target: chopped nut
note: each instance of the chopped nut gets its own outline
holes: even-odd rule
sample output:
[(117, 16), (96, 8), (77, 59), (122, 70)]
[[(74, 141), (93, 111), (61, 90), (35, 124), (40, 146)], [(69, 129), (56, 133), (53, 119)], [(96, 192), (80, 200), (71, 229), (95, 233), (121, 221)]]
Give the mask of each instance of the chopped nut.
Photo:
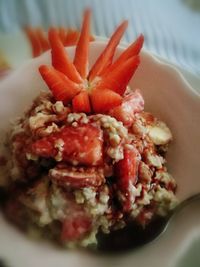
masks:
[(160, 121), (154, 125), (148, 126), (149, 131), (149, 135), (151, 139), (155, 145), (164, 145), (168, 143), (172, 140), (172, 136), (171, 132), (167, 126), (166, 125), (166, 124)]

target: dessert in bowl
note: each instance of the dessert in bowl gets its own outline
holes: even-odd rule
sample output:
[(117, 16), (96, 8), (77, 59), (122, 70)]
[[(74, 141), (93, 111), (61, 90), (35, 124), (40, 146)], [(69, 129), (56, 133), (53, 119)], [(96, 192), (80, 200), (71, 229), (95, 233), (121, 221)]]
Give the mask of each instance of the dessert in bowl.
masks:
[[(139, 82), (134, 77), (127, 88), (128, 83), (139, 63), (138, 54), (142, 45), (141, 36), (131, 47), (131, 55), (129, 59), (130, 48), (122, 53), (123, 49), (118, 47), (117, 52), (122, 55), (111, 65), (110, 51), (106, 57), (107, 49), (105, 43), (94, 42), (90, 47), (90, 63), (93, 67), (87, 72), (87, 53), (78, 61), (74, 60), (74, 65), (66, 61), (65, 54), (59, 53), (64, 51), (54, 29), (49, 34), (50, 41), (52, 46), (52, 55), (48, 52), (12, 75), (9, 87), (13, 84), (15, 88), (10, 90), (18, 95), (13, 100), (12, 107), (3, 105), (1, 115), (4, 119), (1, 129), (8, 130), (9, 120), (20, 114), (20, 118), (16, 120), (8, 137), (5, 150), (9, 153), (4, 171), (4, 183), (9, 196), (4, 207), (5, 212), (9, 218), (26, 231), (33, 227), (52, 238), (68, 246), (86, 246), (96, 243), (96, 234), (100, 231), (107, 233), (126, 226), (132, 220), (144, 226), (157, 216), (166, 216), (170, 210), (174, 208), (177, 202), (175, 195), (176, 183), (165, 167), (165, 154), (172, 137), (171, 131), (161, 119), (171, 122), (169, 117), (165, 117), (164, 112), (156, 112), (160, 118), (147, 112), (148, 108), (144, 110), (143, 88), (135, 85)], [(80, 51), (80, 47), (86, 42), (83, 34), (84, 39), (78, 49), (70, 48), (67, 51), (71, 59), (76, 58)], [(159, 102), (154, 105), (149, 104), (150, 110), (159, 110), (164, 105)], [(115, 35), (119, 39), (119, 33), (123, 33), (126, 23), (122, 23), (118, 28)], [(103, 58), (102, 56), (93, 66), (93, 62), (104, 48)], [(69, 68), (71, 79), (63, 73)], [(154, 96), (157, 101), (161, 95), (158, 91)], [(148, 85), (144, 90), (144, 96), (148, 94)], [(23, 112), (26, 105), (30, 106), (23, 116)], [(50, 87), (44, 93), (45, 83)], [(5, 100), (8, 93), (3, 90)], [(51, 56), (53, 68), (43, 64), (51, 65)], [(151, 103), (150, 96), (146, 101)], [(20, 95), (28, 99), (22, 100)], [(87, 15), (84, 23), (87, 25)], [(17, 80), (24, 75), (24, 79)], [(165, 93), (165, 86), (161, 93)], [(3, 85), (6, 89), (6, 80)], [(149, 58), (146, 56), (147, 64)]]

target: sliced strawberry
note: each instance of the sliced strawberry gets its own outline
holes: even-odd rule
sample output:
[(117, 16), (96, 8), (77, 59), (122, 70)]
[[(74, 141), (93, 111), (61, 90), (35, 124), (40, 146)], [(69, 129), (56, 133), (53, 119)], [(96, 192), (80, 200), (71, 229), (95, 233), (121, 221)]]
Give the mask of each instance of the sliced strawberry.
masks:
[(129, 59), (119, 65), (109, 73), (105, 73), (101, 78), (101, 79), (96, 86), (96, 89), (103, 89), (108, 88), (113, 91), (121, 95), (123, 95), (129, 82), (132, 77), (138, 66), (140, 61), (139, 56), (135, 56), (135, 57)]
[(95, 40), (95, 39), (93, 35), (90, 35), (90, 42), (96, 41)]
[[(45, 138), (37, 140), (35, 143), (34, 142), (31, 146), (31, 147), (30, 151), (35, 154), (40, 156), (41, 157), (47, 158), (51, 157), (55, 157), (57, 153), (57, 149), (53, 146), (52, 141), (53, 140), (46, 138), (47, 139), (43, 139)], [(29, 149), (28, 150), (29, 152)]]
[(59, 27), (58, 32), (61, 42), (64, 44), (66, 37), (66, 32), (65, 28), (61, 27)]
[(50, 170), (50, 176), (52, 180), (60, 186), (66, 187), (77, 188), (81, 188), (90, 186), (95, 187), (97, 187), (101, 185), (104, 180), (103, 168), (85, 167), (76, 167), (76, 168), (69, 166), (61, 164), (61, 166), (57, 166), (56, 168)]
[(117, 59), (114, 63), (106, 68), (103, 73), (108, 73), (114, 69), (119, 65), (126, 61), (126, 60), (139, 54), (140, 51), (143, 45), (144, 41), (144, 36), (141, 34), (136, 40), (136, 41), (131, 44)]
[(137, 181), (138, 166), (139, 162), (138, 152), (133, 148), (134, 149), (129, 148), (125, 148), (124, 153), (124, 158), (116, 163), (115, 166), (115, 173), (119, 190), (121, 191), (125, 198), (123, 209), (127, 212), (130, 208), (131, 203), (130, 194), (130, 184), (134, 185)]
[(107, 45), (91, 69), (88, 77), (91, 82), (96, 76), (100, 76), (106, 67), (107, 68), (112, 62), (112, 61), (116, 48), (120, 41), (127, 27), (128, 23), (129, 22), (125, 21), (124, 22), (120, 24), (120, 26), (116, 29)]
[(81, 83), (82, 81), (82, 79), (75, 67), (68, 57), (67, 52), (64, 47), (64, 46), (61, 41), (56, 29), (54, 28), (50, 28), (49, 33), (49, 40), (52, 50), (52, 64), (56, 69), (65, 74), (68, 78), (77, 83)]
[(87, 91), (83, 91), (81, 92), (73, 98), (72, 103), (74, 113), (75, 112), (81, 112), (90, 113), (91, 111), (89, 96)]
[(123, 98), (121, 105), (118, 106), (112, 109), (110, 109), (109, 114), (110, 115), (114, 117), (118, 120), (123, 122), (123, 124), (127, 126), (131, 126), (134, 120), (134, 114), (138, 112), (141, 112), (144, 108), (144, 100), (139, 90), (138, 89)]
[(66, 126), (59, 131), (60, 132), (53, 133), (48, 136), (38, 140), (32, 144), (31, 150), (33, 154), (43, 157), (55, 157), (55, 154), (57, 154), (59, 149), (57, 143), (61, 141), (62, 159), (64, 161), (72, 163), (73, 165), (82, 164), (92, 166), (94, 166), (102, 164), (102, 145), (103, 147), (102, 131), (99, 129), (89, 124), (85, 125), (81, 125), (76, 127), (70, 126)]
[(121, 104), (122, 98), (120, 95), (108, 89), (105, 89), (99, 90), (93, 89), (90, 96), (93, 110), (97, 113), (103, 113), (107, 112), (111, 109)]
[(64, 75), (63, 74), (58, 72), (53, 68), (49, 67), (45, 65), (43, 65), (39, 67), (39, 71), (42, 77), (52, 92), (56, 100), (63, 101), (64, 103), (68, 103), (74, 96), (80, 92), (81, 88), (81, 86), (80, 85), (75, 83), (70, 80)]
[(84, 79), (87, 77), (88, 71), (88, 56), (89, 50), (90, 32), (90, 23), (91, 11), (92, 10), (88, 9), (84, 12), (84, 17), (81, 31), (80, 35), (76, 48), (74, 60), (74, 64), (76, 68), (80, 74), (83, 79)]
[(44, 31), (40, 28), (37, 28), (36, 31), (36, 33), (38, 37), (41, 47), (42, 51), (43, 52), (47, 51), (50, 47), (49, 43), (46, 36), (45, 35)]
[(36, 57), (40, 55), (42, 51), (42, 50), (41, 46), (40, 41), (35, 31), (30, 27), (25, 27), (24, 30), (31, 44), (32, 48), (32, 53), (33, 57)]
[(92, 221), (90, 217), (83, 213), (81, 215), (80, 213), (78, 214), (73, 216), (69, 215), (64, 221), (62, 226), (61, 239), (64, 242), (75, 241), (79, 240), (84, 237), (84, 235), (88, 233), (90, 230), (92, 225)]
[(66, 37), (64, 43), (65, 46), (72, 46), (76, 44), (77, 44), (77, 42), (79, 38), (80, 33), (79, 32), (75, 30), (69, 29), (66, 33)]

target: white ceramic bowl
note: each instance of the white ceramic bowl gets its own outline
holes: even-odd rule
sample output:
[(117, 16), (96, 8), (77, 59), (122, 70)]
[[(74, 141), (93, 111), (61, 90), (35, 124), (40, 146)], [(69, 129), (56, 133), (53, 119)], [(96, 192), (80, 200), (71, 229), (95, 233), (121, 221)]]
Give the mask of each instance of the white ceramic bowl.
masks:
[[(200, 96), (189, 85), (180, 73), (173, 67), (160, 61), (146, 52), (142, 52), (142, 57), (141, 64), (130, 83), (131, 88), (140, 88), (143, 94), (145, 101), (145, 110), (150, 112), (167, 123), (172, 131), (174, 139), (168, 154), (168, 169), (177, 181), (178, 185), (178, 190), (177, 194), (180, 200), (185, 199), (190, 194), (194, 194), (200, 192), (199, 168), (200, 162), (199, 158), (200, 144)], [(10, 261), (10, 266), (21, 267), (33, 267), (38, 266), (49, 267), (57, 266), (61, 267), (68, 266), (78, 267), (123, 266), (167, 266), (171, 264), (177, 253), (177, 246), (180, 251), (190, 235), (184, 233), (179, 241), (169, 245), (170, 240), (176, 240), (176, 237), (169, 234), (157, 240), (148, 246), (128, 254), (111, 256), (93, 255), (86, 252), (61, 250), (45, 242), (30, 241), (23, 234), (19, 232), (0, 217), (0, 259), (2, 255)], [(14, 72), (0, 84), (0, 125), (1, 141), (5, 133), (9, 128), (9, 121), (16, 116), (23, 114), (24, 109), (29, 106), (40, 90), (46, 87), (38, 72), (38, 66), (42, 64), (50, 64), (50, 53), (48, 52), (40, 57), (30, 61)], [(92, 42), (90, 48), (90, 64), (93, 64), (96, 58), (105, 46), (105, 42)], [(69, 55), (73, 58), (74, 48), (68, 48)], [(125, 47), (119, 47), (116, 54), (120, 54)]]

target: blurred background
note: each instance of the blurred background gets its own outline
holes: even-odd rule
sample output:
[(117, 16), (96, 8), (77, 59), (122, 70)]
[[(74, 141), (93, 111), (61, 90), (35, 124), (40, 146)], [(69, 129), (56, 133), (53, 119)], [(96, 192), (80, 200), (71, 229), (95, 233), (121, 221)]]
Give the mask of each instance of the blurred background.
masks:
[(85, 7), (91, 7), (93, 11), (92, 24), (92, 33), (96, 35), (107, 37), (111, 34), (116, 26), (124, 19), (129, 19), (129, 27), (124, 37), (124, 41), (131, 42), (142, 32), (145, 37), (145, 48), (155, 54), (196, 75), (200, 75), (200, 0), (170, 0), (166, 1), (156, 0), (56, 0), (0, 0), (0, 44), (1, 66), (16, 67), (27, 59), (31, 57), (31, 46), (29, 41), (23, 30), (24, 26), (41, 27), (46, 31), (51, 25), (80, 29), (80, 25), (83, 11)]

